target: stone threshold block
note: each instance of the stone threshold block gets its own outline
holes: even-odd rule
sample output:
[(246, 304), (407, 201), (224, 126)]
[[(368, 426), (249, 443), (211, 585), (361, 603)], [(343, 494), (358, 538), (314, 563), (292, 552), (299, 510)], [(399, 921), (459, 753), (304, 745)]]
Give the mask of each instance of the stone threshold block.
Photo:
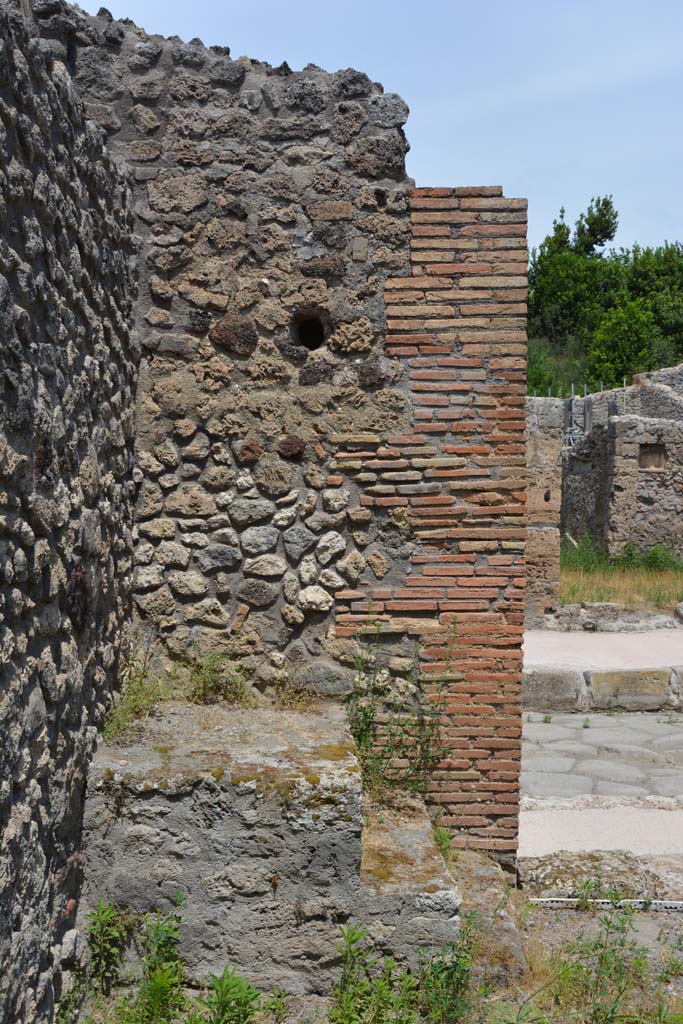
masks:
[(677, 667), (580, 671), (571, 667), (537, 666), (523, 670), (523, 707), (525, 711), (544, 713), (603, 711), (658, 711), (681, 712), (681, 689), (683, 681), (683, 668)]
[(339, 926), (350, 921), (366, 926), (379, 948), (399, 959), (414, 963), (421, 948), (437, 948), (457, 937), (459, 896), (435, 845), (425, 807), (415, 802), (394, 821), (395, 812), (372, 812), (364, 840), (364, 801), (358, 764), (343, 708), (324, 704), (310, 712), (169, 704), (145, 723), (140, 736), (126, 745), (99, 747), (88, 781), (84, 831), (84, 884), (80, 926), (85, 939), (85, 915), (101, 898), (140, 912), (166, 907), (179, 892), (185, 897), (181, 950), (191, 982), (198, 982), (232, 964), (263, 991), (279, 986), (294, 995), (327, 994), (339, 975)]

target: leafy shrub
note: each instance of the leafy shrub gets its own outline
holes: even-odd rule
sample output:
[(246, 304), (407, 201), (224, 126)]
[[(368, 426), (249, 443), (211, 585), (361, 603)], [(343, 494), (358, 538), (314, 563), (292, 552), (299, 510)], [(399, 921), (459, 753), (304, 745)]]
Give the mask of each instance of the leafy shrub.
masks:
[(463, 921), (459, 939), (431, 958), (423, 957), (416, 972), (401, 968), (390, 958), (377, 959), (366, 944), (367, 933), (355, 924), (341, 928), (342, 941), (339, 949), (342, 959), (342, 977), (333, 991), (328, 1024), (372, 1024), (383, 1021), (399, 1024), (454, 1024), (465, 1020), (472, 1006), (471, 973), (474, 944), (474, 929), (470, 920)]
[(661, 545), (655, 545), (645, 553), (641, 557), (643, 567), (652, 571), (661, 571), (669, 569), (679, 569), (683, 568), (683, 562)]
[(475, 950), (476, 928), (474, 918), (466, 915), (462, 923), (458, 940), (438, 952), (431, 958), (424, 957), (420, 963), (419, 982), (421, 1017), (432, 1024), (445, 1024), (466, 1019), (473, 1004), (473, 994), (471, 990), (471, 977)]
[(610, 568), (633, 569), (644, 569), (653, 572), (658, 572), (670, 570), (679, 571), (683, 570), (683, 561), (662, 545), (655, 545), (645, 552), (640, 552), (632, 541), (626, 544), (620, 555), (610, 558), (589, 535), (585, 534), (574, 544), (565, 539), (561, 548), (561, 568), (591, 573), (601, 572)]
[(529, 389), (567, 395), (572, 382), (621, 386), (623, 378), (635, 370), (675, 365), (683, 354), (683, 243), (677, 242), (651, 248), (634, 245), (632, 249), (605, 250), (605, 245), (613, 240), (619, 217), (610, 196), (592, 198), (587, 210), (577, 220), (573, 231), (564, 218), (564, 209), (539, 247), (531, 252), (529, 264)]
[[(177, 1014), (185, 1005), (185, 997), (182, 990), (183, 976), (182, 964), (176, 962), (158, 966), (149, 971), (146, 975), (137, 997), (130, 1005), (130, 1024), (169, 1024), (178, 1019)], [(128, 1019), (124, 1016), (123, 1021), (128, 1024)]]
[(134, 924), (134, 920), (131, 915), (114, 904), (106, 903), (100, 899), (95, 910), (88, 915), (89, 927), (89, 943), (91, 955), (91, 974), (102, 992), (108, 993), (118, 978), (123, 954)]
[(181, 912), (183, 901), (182, 897), (178, 896), (173, 910), (165, 914), (158, 913), (145, 915), (145, 930), (143, 968), (145, 975), (150, 974), (159, 968), (180, 964), (179, 948), (182, 919)]
[(561, 551), (561, 568), (581, 570), (587, 572), (593, 572), (606, 567), (609, 563), (607, 556), (597, 545), (589, 535), (585, 534), (574, 544), (565, 539), (562, 544)]
[(238, 975), (235, 968), (226, 966), (221, 976), (211, 976), (207, 994), (199, 1002), (207, 1010), (209, 1024), (250, 1024), (257, 1012), (259, 1003), (259, 994), (247, 980)]
[(659, 346), (661, 338), (657, 324), (647, 301), (643, 297), (629, 301), (621, 300), (618, 305), (605, 313), (589, 344), (589, 362), (593, 377), (610, 385), (620, 385), (625, 377), (628, 381), (634, 373), (650, 370), (654, 367), (654, 348)]

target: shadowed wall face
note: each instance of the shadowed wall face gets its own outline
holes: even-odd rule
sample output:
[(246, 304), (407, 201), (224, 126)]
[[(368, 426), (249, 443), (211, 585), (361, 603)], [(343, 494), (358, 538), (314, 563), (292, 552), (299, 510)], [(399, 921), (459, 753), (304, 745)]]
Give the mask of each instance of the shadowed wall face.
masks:
[(526, 398), (528, 493), (527, 585), (525, 611), (526, 628), (536, 628), (542, 625), (546, 614), (554, 611), (559, 601), (560, 555), (560, 525), (562, 494), (562, 447), (566, 403), (560, 399)]
[(104, 153), (99, 132), (87, 123), (62, 64), (53, 64), (42, 41), (27, 38), (24, 22), (13, 9), (0, 5), (0, 414), (0, 693), (2, 697), (0, 764), (0, 1016), (3, 1021), (50, 1021), (54, 997), (53, 979), (74, 954), (75, 897), (78, 893), (80, 831), (86, 770), (117, 671), (122, 629), (130, 610), (133, 484), (133, 403), (137, 357), (129, 323), (133, 298), (130, 194)]

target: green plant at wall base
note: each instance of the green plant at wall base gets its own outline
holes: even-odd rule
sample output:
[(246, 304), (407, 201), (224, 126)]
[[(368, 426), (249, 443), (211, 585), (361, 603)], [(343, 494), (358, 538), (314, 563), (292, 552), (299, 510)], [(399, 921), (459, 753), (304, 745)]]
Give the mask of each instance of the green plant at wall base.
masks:
[(401, 968), (390, 958), (378, 959), (367, 946), (367, 932), (354, 924), (341, 928), (342, 941), (339, 948), (342, 959), (341, 981), (334, 987), (328, 1020), (330, 1024), (374, 1024), (380, 1022), (399, 1024), (455, 1024), (459, 1021), (465, 1021), (472, 1006), (471, 979), (475, 930), (472, 920), (466, 917), (463, 921), (458, 939), (432, 957), (423, 957), (415, 971)]
[(445, 861), (447, 862), (451, 859), (453, 841), (451, 833), (449, 829), (438, 826), (434, 828), (434, 836), (437, 846)]
[(118, 978), (123, 953), (127, 942), (131, 934), (134, 920), (131, 915), (111, 903), (106, 903), (100, 899), (95, 910), (88, 915), (89, 927), (88, 934), (91, 958), (91, 974), (102, 992), (108, 993)]
[(168, 1024), (183, 1019), (177, 1015), (187, 1006), (183, 990), (185, 975), (184, 967), (179, 951), (182, 899), (177, 897), (174, 908), (166, 913), (145, 914), (142, 944), (142, 968), (143, 980), (137, 993), (133, 998), (124, 997), (118, 1004), (113, 1024)]
[(183, 965), (179, 962), (157, 966), (147, 974), (136, 999), (130, 1007), (130, 1024), (168, 1024), (179, 1019), (177, 1014), (185, 1005), (185, 999), (182, 988), (183, 980)]
[(431, 957), (422, 957), (419, 970), (419, 986), (421, 1018), (433, 1024), (445, 1024), (466, 1019), (473, 1004), (473, 993), (471, 989), (471, 977), (476, 945), (477, 925), (475, 916), (466, 914), (463, 919), (458, 939)]
[(159, 968), (180, 964), (179, 948), (181, 927), (182, 923), (181, 910), (184, 900), (179, 894), (175, 901), (174, 909), (164, 914), (158, 912), (146, 915), (145, 924), (143, 970), (146, 976)]
[(431, 773), (447, 752), (441, 741), (441, 722), (444, 706), (442, 689), (435, 684), (433, 694), (422, 694), (416, 680), (410, 686), (412, 694), (397, 692), (387, 671), (381, 668), (377, 645), (372, 646), (367, 642), (367, 631), (361, 635), (359, 654), (356, 661), (354, 689), (345, 702), (350, 730), (356, 744), (364, 787), (371, 795), (378, 796), (385, 790), (402, 789), (412, 792), (425, 792), (429, 784)]
[(185, 664), (187, 675), (187, 697), (192, 703), (203, 704), (215, 703), (220, 701), (241, 706), (247, 706), (253, 703), (244, 672), (239, 664), (229, 653), (213, 652), (203, 655), (195, 649)]
[(247, 980), (238, 975), (235, 968), (226, 966), (221, 976), (211, 976), (207, 994), (198, 1001), (205, 1008), (209, 1024), (249, 1024), (255, 1018), (259, 1005), (259, 994)]
[(289, 1015), (289, 1000), (286, 992), (283, 989), (275, 988), (270, 996), (261, 998), (260, 1009), (274, 1024), (283, 1024)]
[[(635, 942), (634, 909), (622, 907), (614, 894), (610, 909), (591, 918), (591, 934), (580, 933), (574, 942), (542, 954), (535, 963), (529, 946), (530, 972), (522, 983), (492, 990), (487, 980), (486, 945), (479, 940), (480, 927), (475, 915), (464, 915), (457, 940), (430, 955), (424, 954), (412, 969), (402, 967), (389, 957), (380, 958), (368, 943), (366, 931), (355, 923), (342, 928), (339, 948), (342, 975), (332, 991), (323, 1024), (683, 1024), (683, 1005), (663, 987), (682, 972), (678, 946), (657, 970), (649, 965), (643, 948)], [(115, 1000), (99, 995), (91, 1001), (90, 1014), (80, 1024), (265, 1024), (282, 1024), (290, 1014), (286, 994), (278, 990), (263, 997), (232, 966), (211, 979), (208, 989), (198, 998), (183, 990), (184, 969), (178, 955), (178, 908), (167, 915), (147, 915), (143, 947), (143, 977), (137, 992)], [(587, 880), (578, 891), (589, 909), (591, 899), (604, 896), (598, 881)], [(74, 1024), (74, 1009), (67, 997), (59, 1011), (58, 1024)], [(477, 985), (472, 978), (475, 964), (481, 976)]]
[(151, 672), (153, 649), (151, 643), (136, 642), (124, 668), (122, 692), (119, 700), (109, 711), (102, 730), (102, 736), (105, 743), (110, 743), (127, 734), (134, 726), (144, 722), (155, 707), (169, 696), (169, 687), (165, 681)]

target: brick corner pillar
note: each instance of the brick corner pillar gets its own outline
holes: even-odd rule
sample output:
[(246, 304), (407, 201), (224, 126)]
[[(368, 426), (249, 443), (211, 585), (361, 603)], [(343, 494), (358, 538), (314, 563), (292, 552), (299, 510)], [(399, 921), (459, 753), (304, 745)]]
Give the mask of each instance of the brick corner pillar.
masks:
[(527, 269), (527, 201), (505, 198), (500, 187), (414, 189), (411, 198), (411, 277), (395, 278), (386, 283), (387, 353), (405, 361), (414, 411), (413, 448), (423, 442), (422, 473), (434, 493), (410, 499), (409, 514), (417, 549), (413, 552), (410, 590), (424, 602), (419, 614), (431, 618), (432, 630), (422, 630), (422, 669), (439, 680), (445, 708), (443, 735), (449, 753), (434, 777), (428, 798), (440, 824), (453, 830), (455, 846), (489, 850), (502, 862), (514, 865), (517, 847), (522, 718), (521, 687), (525, 576), (526, 473), (525, 430)]

